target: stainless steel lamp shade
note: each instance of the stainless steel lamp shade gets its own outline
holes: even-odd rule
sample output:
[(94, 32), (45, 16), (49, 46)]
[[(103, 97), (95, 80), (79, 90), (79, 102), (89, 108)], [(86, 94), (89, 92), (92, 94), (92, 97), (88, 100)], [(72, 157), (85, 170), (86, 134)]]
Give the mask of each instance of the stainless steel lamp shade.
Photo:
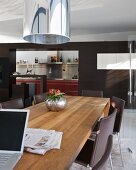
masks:
[(68, 42), (70, 40), (69, 35), (70, 37), (70, 27), (69, 29), (70, 17), (69, 4), (69, 0), (25, 0), (25, 6), (24, 23), (24, 27), (23, 36), (24, 40), (28, 41), (32, 43), (43, 44), (60, 44)]

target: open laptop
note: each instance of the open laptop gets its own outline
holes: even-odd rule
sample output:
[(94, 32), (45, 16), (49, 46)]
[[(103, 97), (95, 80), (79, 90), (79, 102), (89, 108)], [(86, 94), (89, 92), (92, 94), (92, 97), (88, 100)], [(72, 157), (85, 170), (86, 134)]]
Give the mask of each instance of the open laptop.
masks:
[(24, 142), (25, 132), (27, 126), (29, 113), (29, 110), (17, 109), (1, 109), (0, 112), (0, 170), (10, 170), (14, 168), (14, 167), (21, 157), (23, 153), (24, 146)]

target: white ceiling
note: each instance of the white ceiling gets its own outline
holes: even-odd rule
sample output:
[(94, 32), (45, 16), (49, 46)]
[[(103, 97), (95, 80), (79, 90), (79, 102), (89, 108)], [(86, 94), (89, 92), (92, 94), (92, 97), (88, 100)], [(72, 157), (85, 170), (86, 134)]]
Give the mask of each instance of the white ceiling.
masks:
[[(78, 37), (86, 35), (93, 35), (93, 36), (97, 35), (113, 35), (117, 34), (128, 35), (132, 37), (135, 35), (136, 31), (136, 0), (71, 0), (71, 36), (74, 37)], [(23, 27), (23, 18), (24, 4), (24, 0), (0, 0), (0, 35), (7, 35), (15, 37), (18, 36), (22, 37)], [(90, 37), (90, 42), (91, 40), (91, 36)], [(128, 38), (127, 36), (124, 38)]]

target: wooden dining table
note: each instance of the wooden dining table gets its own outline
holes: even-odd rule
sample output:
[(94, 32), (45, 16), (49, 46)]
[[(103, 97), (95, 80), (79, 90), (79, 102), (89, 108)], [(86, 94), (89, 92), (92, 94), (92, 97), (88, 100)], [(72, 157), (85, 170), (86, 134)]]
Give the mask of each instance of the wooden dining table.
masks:
[(45, 155), (39, 155), (25, 152), (20, 160), (17, 164), (14, 169), (17, 170), (64, 170), (69, 169), (72, 164), (84, 145), (91, 133), (92, 130), (97, 120), (102, 116), (103, 112), (105, 116), (107, 115), (110, 103), (110, 99), (108, 98), (87, 97), (79, 96), (66, 96), (67, 100), (67, 106), (64, 110), (57, 112), (48, 111), (44, 102), (27, 108), (30, 109), (30, 114), (29, 118), (28, 127), (33, 128), (50, 129), (63, 132), (61, 147), (60, 149), (53, 149), (45, 153)]

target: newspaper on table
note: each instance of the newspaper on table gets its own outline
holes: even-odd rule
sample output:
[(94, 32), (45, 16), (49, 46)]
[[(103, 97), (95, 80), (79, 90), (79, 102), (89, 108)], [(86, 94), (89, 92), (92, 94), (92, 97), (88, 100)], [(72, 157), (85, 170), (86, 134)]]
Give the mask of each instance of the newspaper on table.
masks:
[(36, 128), (27, 128), (25, 137), (24, 148), (25, 146), (25, 151), (37, 154), (41, 154), (44, 155), (48, 150), (55, 149), (60, 149), (61, 143), (63, 132), (59, 132), (54, 130), (35, 129)]

